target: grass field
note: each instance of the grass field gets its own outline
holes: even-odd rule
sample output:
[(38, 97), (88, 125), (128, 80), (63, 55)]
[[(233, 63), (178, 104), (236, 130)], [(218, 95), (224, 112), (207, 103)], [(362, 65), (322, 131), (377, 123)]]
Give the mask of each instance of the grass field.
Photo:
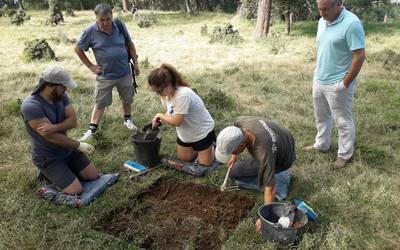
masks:
[[(272, 119), (289, 128), (296, 139), (298, 160), (292, 169), (295, 175), (289, 198), (300, 197), (316, 210), (320, 216), (317, 223), (311, 223), (309, 231), (299, 243), (299, 249), (400, 249), (400, 176), (399, 172), (400, 158), (400, 23), (366, 24), (367, 46), (367, 59), (359, 76), (354, 103), (357, 137), (354, 163), (339, 172), (332, 169), (336, 149), (337, 135), (333, 136), (333, 151), (327, 154), (304, 152), (300, 148), (313, 142), (315, 130), (311, 92), (311, 82), (315, 57), (315, 23), (296, 23), (290, 36), (284, 35), (284, 25), (274, 24), (271, 28), (273, 34), (266, 39), (255, 41), (253, 37), (254, 24), (232, 15), (217, 13), (203, 13), (190, 17), (174, 12), (153, 13), (158, 23), (147, 29), (140, 29), (130, 17), (123, 17), (136, 44), (143, 74), (139, 77), (139, 95), (135, 98), (133, 116), (141, 127), (161, 109), (158, 97), (148, 91), (145, 77), (150, 70), (164, 62), (175, 65), (204, 99), (215, 119), (217, 132), (239, 115), (257, 115)], [(101, 172), (122, 172), (121, 180), (87, 208), (75, 209), (53, 205), (34, 196), (39, 184), (36, 179), (36, 169), (30, 161), (30, 143), (20, 116), (18, 100), (30, 94), (47, 62), (24, 63), (21, 59), (24, 42), (36, 38), (47, 38), (55, 52), (59, 63), (68, 70), (79, 85), (70, 95), (79, 120), (78, 128), (70, 132), (71, 137), (78, 138), (87, 128), (93, 103), (94, 77), (73, 52), (73, 44), (53, 42), (54, 38), (77, 38), (82, 30), (94, 20), (93, 12), (77, 12), (77, 17), (66, 17), (65, 23), (59, 26), (43, 26), (47, 11), (28, 12), (31, 17), (30, 21), (19, 27), (10, 26), (6, 18), (0, 18), (0, 139), (0, 249), (136, 249), (125, 241), (91, 229), (91, 223), (95, 218), (124, 204), (132, 196), (161, 176), (167, 175), (217, 187), (222, 183), (226, 168), (222, 168), (204, 178), (196, 179), (162, 168), (150, 173), (143, 183), (131, 182), (122, 168), (123, 160), (134, 159), (130, 133), (123, 127), (119, 100), (115, 93), (113, 104), (107, 111), (100, 128), (102, 135), (100, 139), (93, 142), (97, 150), (92, 159)], [(224, 249), (275, 249), (276, 245), (264, 242), (254, 229), (257, 208), (262, 202), (261, 196), (250, 192), (240, 191), (257, 199), (249, 217), (243, 220), (224, 245)], [(200, 34), (200, 27), (205, 24), (211, 29), (230, 21), (243, 38), (244, 42), (232, 46), (221, 43), (208, 43), (209, 38)], [(162, 155), (173, 155), (175, 148), (175, 130), (169, 126), (163, 132)], [(217, 90), (223, 91), (227, 98), (212, 94)]]

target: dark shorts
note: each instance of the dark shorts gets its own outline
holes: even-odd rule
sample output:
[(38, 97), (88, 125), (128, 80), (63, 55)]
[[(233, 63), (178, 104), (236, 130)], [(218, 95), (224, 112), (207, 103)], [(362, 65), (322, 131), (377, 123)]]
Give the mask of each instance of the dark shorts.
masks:
[(33, 160), (34, 164), (38, 167), (41, 173), (54, 184), (60, 189), (62, 190), (71, 185), (79, 173), (84, 169), (90, 164), (90, 160), (81, 152), (75, 149), (67, 158), (63, 159), (48, 160), (46, 157), (37, 157)]
[(183, 147), (190, 147), (194, 149), (194, 150), (198, 152), (201, 151), (208, 149), (212, 144), (216, 142), (216, 137), (215, 132), (213, 129), (206, 137), (196, 142), (190, 143), (186, 143), (182, 141), (177, 137), (176, 141), (178, 145), (182, 146)]

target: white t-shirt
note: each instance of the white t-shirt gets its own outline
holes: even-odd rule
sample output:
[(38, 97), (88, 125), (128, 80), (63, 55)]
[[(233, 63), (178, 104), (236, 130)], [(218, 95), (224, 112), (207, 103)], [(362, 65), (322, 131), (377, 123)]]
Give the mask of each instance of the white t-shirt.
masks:
[(187, 87), (178, 87), (175, 91), (174, 96), (170, 99), (167, 97), (162, 97), (161, 99), (162, 103), (167, 110), (166, 115), (172, 115), (179, 114), (184, 115), (183, 121), (180, 126), (176, 127), (178, 138), (182, 141), (186, 143), (193, 143), (205, 138), (214, 128), (214, 121), (207, 109), (206, 109), (202, 100), (191, 88)]

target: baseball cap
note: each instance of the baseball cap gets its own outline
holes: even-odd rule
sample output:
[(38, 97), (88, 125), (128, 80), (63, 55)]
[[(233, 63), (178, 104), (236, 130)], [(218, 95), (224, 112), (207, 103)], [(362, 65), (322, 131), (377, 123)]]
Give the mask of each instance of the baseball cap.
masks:
[(218, 161), (222, 163), (227, 163), (231, 157), (233, 151), (235, 151), (238, 147), (244, 138), (244, 135), (241, 129), (237, 127), (233, 126), (231, 126), (224, 128), (218, 135), (216, 144), (217, 144), (215, 152), (215, 156)]
[(50, 65), (43, 71), (42, 75), (42, 79), (46, 82), (56, 84), (60, 84), (70, 89), (75, 89), (78, 85), (70, 79), (69, 75), (64, 69), (59, 66), (55, 65)]

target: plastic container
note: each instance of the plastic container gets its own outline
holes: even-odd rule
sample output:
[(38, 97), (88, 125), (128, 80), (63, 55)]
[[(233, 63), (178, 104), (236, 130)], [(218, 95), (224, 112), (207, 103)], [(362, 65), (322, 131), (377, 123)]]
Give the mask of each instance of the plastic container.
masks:
[(144, 137), (145, 133), (138, 133), (135, 135), (133, 135), (133, 139), (134, 153), (136, 161), (141, 164), (147, 167), (152, 167), (160, 164), (160, 159), (159, 154), (161, 142), (161, 138), (158, 136), (156, 136), (150, 139), (151, 140), (147, 139), (145, 141)]
[(293, 200), (298, 209), (302, 210), (308, 217), (311, 221), (315, 222), (317, 220), (318, 214), (314, 212), (314, 210), (306, 204), (303, 200), (297, 198)]
[(277, 224), (280, 217), (286, 216), (289, 209), (291, 205), (285, 203), (277, 202), (273, 202), (268, 204), (260, 206), (258, 210), (258, 214), (260, 218), (261, 222), (261, 230), (262, 236), (264, 240), (276, 242), (283, 245), (293, 244), (306, 230), (306, 226), (308, 221), (308, 218), (304, 212), (298, 209), (295, 210), (294, 220), (293, 223), (293, 227), (284, 228)]

